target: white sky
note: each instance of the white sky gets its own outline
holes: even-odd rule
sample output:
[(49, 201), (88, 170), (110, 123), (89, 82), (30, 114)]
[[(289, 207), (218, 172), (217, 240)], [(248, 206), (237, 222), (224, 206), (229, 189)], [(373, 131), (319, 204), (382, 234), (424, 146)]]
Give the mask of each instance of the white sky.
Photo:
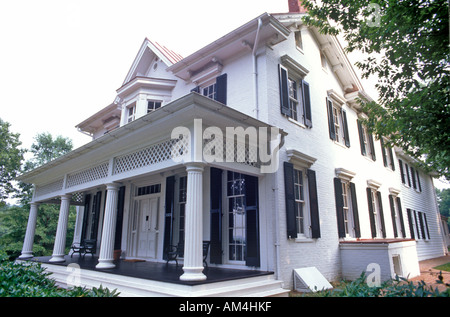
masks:
[[(143, 41), (147, 37), (169, 48), (185, 57), (263, 13), (280, 13), (288, 11), (288, 0), (173, 0), (167, 1), (145, 0), (16, 0), (0, 2), (0, 118), (10, 123), (12, 132), (19, 133), (24, 148), (30, 148), (36, 133), (49, 132), (54, 136), (59, 135), (72, 139), (75, 149), (90, 141), (89, 137), (77, 131), (75, 126), (91, 115), (113, 102), (116, 95), (116, 89), (120, 87)], [(366, 90), (371, 93), (373, 85), (362, 82)]]

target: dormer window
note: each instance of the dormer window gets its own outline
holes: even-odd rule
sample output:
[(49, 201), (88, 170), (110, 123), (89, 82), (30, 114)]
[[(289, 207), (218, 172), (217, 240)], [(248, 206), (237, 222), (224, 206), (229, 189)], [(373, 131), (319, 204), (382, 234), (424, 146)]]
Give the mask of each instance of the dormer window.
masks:
[(127, 123), (131, 122), (135, 120), (136, 110), (136, 104), (131, 105), (133, 106), (128, 107), (127, 114)]
[(214, 83), (212, 84), (207, 86), (203, 88), (203, 90), (202, 94), (207, 97), (211, 99), (216, 100), (217, 98), (217, 87), (216, 83)]
[(162, 103), (161, 101), (148, 101), (147, 112), (148, 113), (152, 112), (161, 107)]

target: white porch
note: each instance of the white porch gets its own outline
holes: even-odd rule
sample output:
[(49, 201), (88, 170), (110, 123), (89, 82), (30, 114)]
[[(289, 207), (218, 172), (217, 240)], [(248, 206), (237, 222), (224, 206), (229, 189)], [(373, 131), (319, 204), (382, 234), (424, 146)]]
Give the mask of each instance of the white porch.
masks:
[[(165, 262), (165, 253), (169, 245), (183, 243), (182, 268), (183, 272), (178, 279), (188, 282), (207, 280), (203, 264), (202, 241), (207, 240), (212, 243), (208, 259), (212, 270), (216, 267), (270, 271), (274, 251), (266, 247), (265, 238), (261, 239), (267, 225), (269, 209), (264, 207), (265, 193), (263, 189), (267, 176), (261, 173), (254, 148), (244, 141), (245, 154), (235, 162), (205, 162), (200, 151), (212, 142), (205, 142), (202, 127), (217, 127), (223, 131), (228, 127), (249, 127), (270, 129), (271, 127), (201, 95), (192, 93), (107, 134), (64, 156), (22, 176), (22, 180), (36, 185), (21, 259), (31, 259), (37, 208), (40, 203), (60, 203), (60, 213), (53, 255), (48, 261), (50, 265), (67, 262), (64, 252), (69, 205), (74, 203), (79, 206), (75, 236), (77, 240), (94, 239), (97, 244), (98, 263), (94, 267), (98, 270), (115, 269), (114, 252), (119, 248), (123, 259), (143, 259), (150, 262)], [(189, 135), (173, 134), (173, 129), (181, 126)], [(266, 142), (279, 141), (280, 135), (270, 136)], [(233, 151), (240, 144), (233, 138)], [(198, 118), (202, 119), (200, 129), (196, 125)], [(224, 147), (222, 157), (229, 156)]]
[(177, 267), (173, 264), (167, 265), (163, 263), (149, 262), (129, 262), (125, 260), (114, 261), (118, 265), (114, 268), (101, 270), (95, 268), (98, 259), (88, 256), (84, 258), (65, 256), (65, 262), (57, 264), (49, 262), (50, 257), (40, 257), (32, 260), (39, 262), (47, 271), (52, 273), (51, 277), (62, 287), (81, 286), (90, 288), (102, 286), (111, 289), (117, 289), (120, 297), (269, 297), (287, 296), (289, 290), (283, 289), (280, 281), (275, 280), (274, 273), (254, 270), (241, 270), (221, 268), (206, 268), (207, 279), (203, 281), (181, 281), (179, 278), (183, 271), (181, 267)]

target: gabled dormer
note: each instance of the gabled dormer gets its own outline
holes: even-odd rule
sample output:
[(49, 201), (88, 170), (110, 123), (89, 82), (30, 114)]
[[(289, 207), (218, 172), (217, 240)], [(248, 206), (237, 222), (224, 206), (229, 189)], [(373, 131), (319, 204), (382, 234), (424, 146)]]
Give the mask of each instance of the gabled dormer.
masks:
[(121, 107), (121, 126), (159, 108), (172, 100), (172, 91), (177, 82), (177, 78), (166, 69), (181, 60), (181, 56), (163, 46), (153, 42), (146, 38), (141, 46), (139, 51), (121, 87), (117, 91), (117, 96), (116, 101)]
[(172, 91), (177, 83), (177, 78), (166, 69), (179, 61), (183, 58), (174, 52), (163, 46), (146, 38), (142, 44), (124, 80), (122, 85), (117, 91), (117, 95), (113, 103), (99, 111), (76, 126), (79, 131), (86, 134), (91, 135), (94, 139), (163, 106), (172, 100)]

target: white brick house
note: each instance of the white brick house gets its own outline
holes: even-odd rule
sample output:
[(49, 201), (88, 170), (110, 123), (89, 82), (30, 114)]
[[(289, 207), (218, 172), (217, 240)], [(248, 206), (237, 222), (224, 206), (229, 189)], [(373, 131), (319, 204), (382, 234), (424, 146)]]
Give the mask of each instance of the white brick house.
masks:
[[(182, 281), (206, 280), (202, 258), (201, 241), (211, 241), (207, 266), (272, 271), (288, 290), (293, 288), (293, 269), (315, 266), (326, 279), (356, 278), (372, 264), (378, 264), (383, 280), (398, 275), (413, 277), (419, 274), (418, 261), (445, 254), (432, 177), (415, 167), (414, 161), (399, 150), (386, 148), (381, 141), (373, 138), (359, 121), (363, 116), (356, 101), (357, 97), (368, 98), (336, 37), (319, 34), (315, 29), (304, 26), (301, 21), (302, 14), (291, 8), (291, 12), (284, 14), (263, 14), (185, 58), (145, 38), (114, 102), (76, 126), (80, 131), (92, 135), (91, 142), (49, 163), (21, 176), (21, 180), (34, 184), (35, 190), (21, 258), (31, 258), (37, 207), (40, 203), (61, 203), (61, 209), (52, 262), (64, 261), (64, 244), (67, 227), (68, 206), (75, 203), (78, 207), (75, 242), (94, 240), (97, 245), (98, 269), (114, 267), (113, 250), (120, 250), (122, 259), (144, 259), (148, 261), (165, 262), (167, 246), (184, 245)], [(252, 148), (252, 141), (246, 141), (244, 159), (231, 162), (206, 160), (202, 151), (215, 139), (204, 133), (209, 126), (223, 132), (221, 140), (229, 140), (225, 132), (227, 127), (255, 128), (259, 139), (264, 135), (272, 146), (279, 146), (278, 169), (265, 173), (261, 161), (255, 161), (257, 148), (261, 154), (261, 143)], [(172, 132), (180, 126), (191, 136), (182, 138)], [(241, 144), (233, 138), (233, 149)], [(217, 155), (217, 147), (210, 154)]]

